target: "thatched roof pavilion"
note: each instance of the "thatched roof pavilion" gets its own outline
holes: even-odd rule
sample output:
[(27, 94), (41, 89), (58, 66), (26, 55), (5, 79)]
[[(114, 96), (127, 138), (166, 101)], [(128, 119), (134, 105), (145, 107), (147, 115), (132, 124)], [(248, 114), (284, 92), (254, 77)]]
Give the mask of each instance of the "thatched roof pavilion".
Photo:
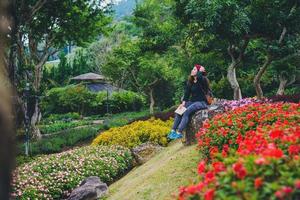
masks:
[(84, 83), (89, 90), (93, 92), (97, 92), (106, 91), (111, 94), (112, 92), (117, 91), (122, 91), (122, 89), (116, 87), (107, 82), (106, 78), (102, 75), (97, 74), (93, 73), (86, 73), (72, 78), (70, 79), (79, 82)]
[(71, 80), (82, 81), (92, 81), (97, 82), (100, 81), (98, 82), (102, 81), (101, 82), (105, 81), (105, 77), (101, 75), (93, 73), (87, 73), (85, 74), (84, 74), (71, 78)]

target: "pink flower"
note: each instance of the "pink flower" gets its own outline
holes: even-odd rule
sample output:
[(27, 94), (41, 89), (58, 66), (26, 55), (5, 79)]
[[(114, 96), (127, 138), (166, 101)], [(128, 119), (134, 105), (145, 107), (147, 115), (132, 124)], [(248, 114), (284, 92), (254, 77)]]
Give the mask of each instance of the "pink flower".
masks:
[(282, 188), (282, 191), (286, 194), (288, 194), (292, 192), (293, 190), (291, 187), (285, 186)]
[(298, 178), (295, 182), (295, 185), (296, 189), (300, 189), (300, 180)]
[(261, 157), (257, 159), (256, 158), (255, 163), (258, 165), (262, 165), (267, 164), (267, 162), (265, 158), (263, 157)]

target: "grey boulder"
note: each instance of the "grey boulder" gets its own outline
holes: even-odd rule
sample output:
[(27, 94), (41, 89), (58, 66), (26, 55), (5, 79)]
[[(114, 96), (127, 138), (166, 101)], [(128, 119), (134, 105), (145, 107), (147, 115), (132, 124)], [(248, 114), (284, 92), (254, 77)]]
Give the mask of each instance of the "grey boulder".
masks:
[(220, 103), (218, 103), (208, 106), (208, 109), (202, 110), (197, 111), (195, 114), (190, 117), (190, 120), (188, 125), (186, 129), (184, 139), (182, 140), (184, 145), (190, 145), (194, 143), (195, 143), (195, 135), (203, 125), (203, 123), (206, 119), (210, 119), (214, 117), (215, 115), (226, 112), (225, 111), (225, 107)]
[(102, 197), (108, 193), (108, 187), (106, 183), (101, 182), (100, 178), (95, 176), (92, 176), (87, 178), (83, 181), (82, 182), (79, 187), (73, 190), (71, 194), (67, 200), (96, 200)]

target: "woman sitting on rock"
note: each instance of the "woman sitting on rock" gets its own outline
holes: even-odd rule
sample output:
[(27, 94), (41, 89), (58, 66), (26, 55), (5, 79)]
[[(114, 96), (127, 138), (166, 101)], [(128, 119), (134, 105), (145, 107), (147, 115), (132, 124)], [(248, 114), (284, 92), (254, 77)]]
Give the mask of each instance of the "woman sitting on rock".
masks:
[[(168, 136), (169, 139), (178, 139), (183, 137), (182, 133), (185, 128), (186, 128), (189, 121), (189, 117), (197, 111), (203, 109), (207, 109), (207, 107), (208, 103), (205, 95), (209, 93), (210, 91), (209, 82), (207, 78), (206, 77), (206, 72), (204, 67), (198, 64), (195, 64), (194, 68), (192, 70), (187, 83), (184, 94), (183, 100), (179, 108), (186, 107), (186, 111), (182, 114), (184, 115), (175, 114), (175, 118), (173, 126), (171, 131)], [(179, 130), (176, 132), (177, 128)]]

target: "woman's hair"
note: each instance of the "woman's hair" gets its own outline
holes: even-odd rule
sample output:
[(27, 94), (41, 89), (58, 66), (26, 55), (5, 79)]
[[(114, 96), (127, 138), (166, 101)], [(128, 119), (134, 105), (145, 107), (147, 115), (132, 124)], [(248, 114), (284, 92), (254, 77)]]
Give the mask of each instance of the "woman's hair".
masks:
[[(202, 72), (203, 77), (202, 84), (204, 92), (207, 94), (210, 89), (210, 83), (208, 77), (207, 79), (207, 74), (206, 72)], [(194, 76), (189, 75), (187, 84), (192, 85), (195, 79)]]

